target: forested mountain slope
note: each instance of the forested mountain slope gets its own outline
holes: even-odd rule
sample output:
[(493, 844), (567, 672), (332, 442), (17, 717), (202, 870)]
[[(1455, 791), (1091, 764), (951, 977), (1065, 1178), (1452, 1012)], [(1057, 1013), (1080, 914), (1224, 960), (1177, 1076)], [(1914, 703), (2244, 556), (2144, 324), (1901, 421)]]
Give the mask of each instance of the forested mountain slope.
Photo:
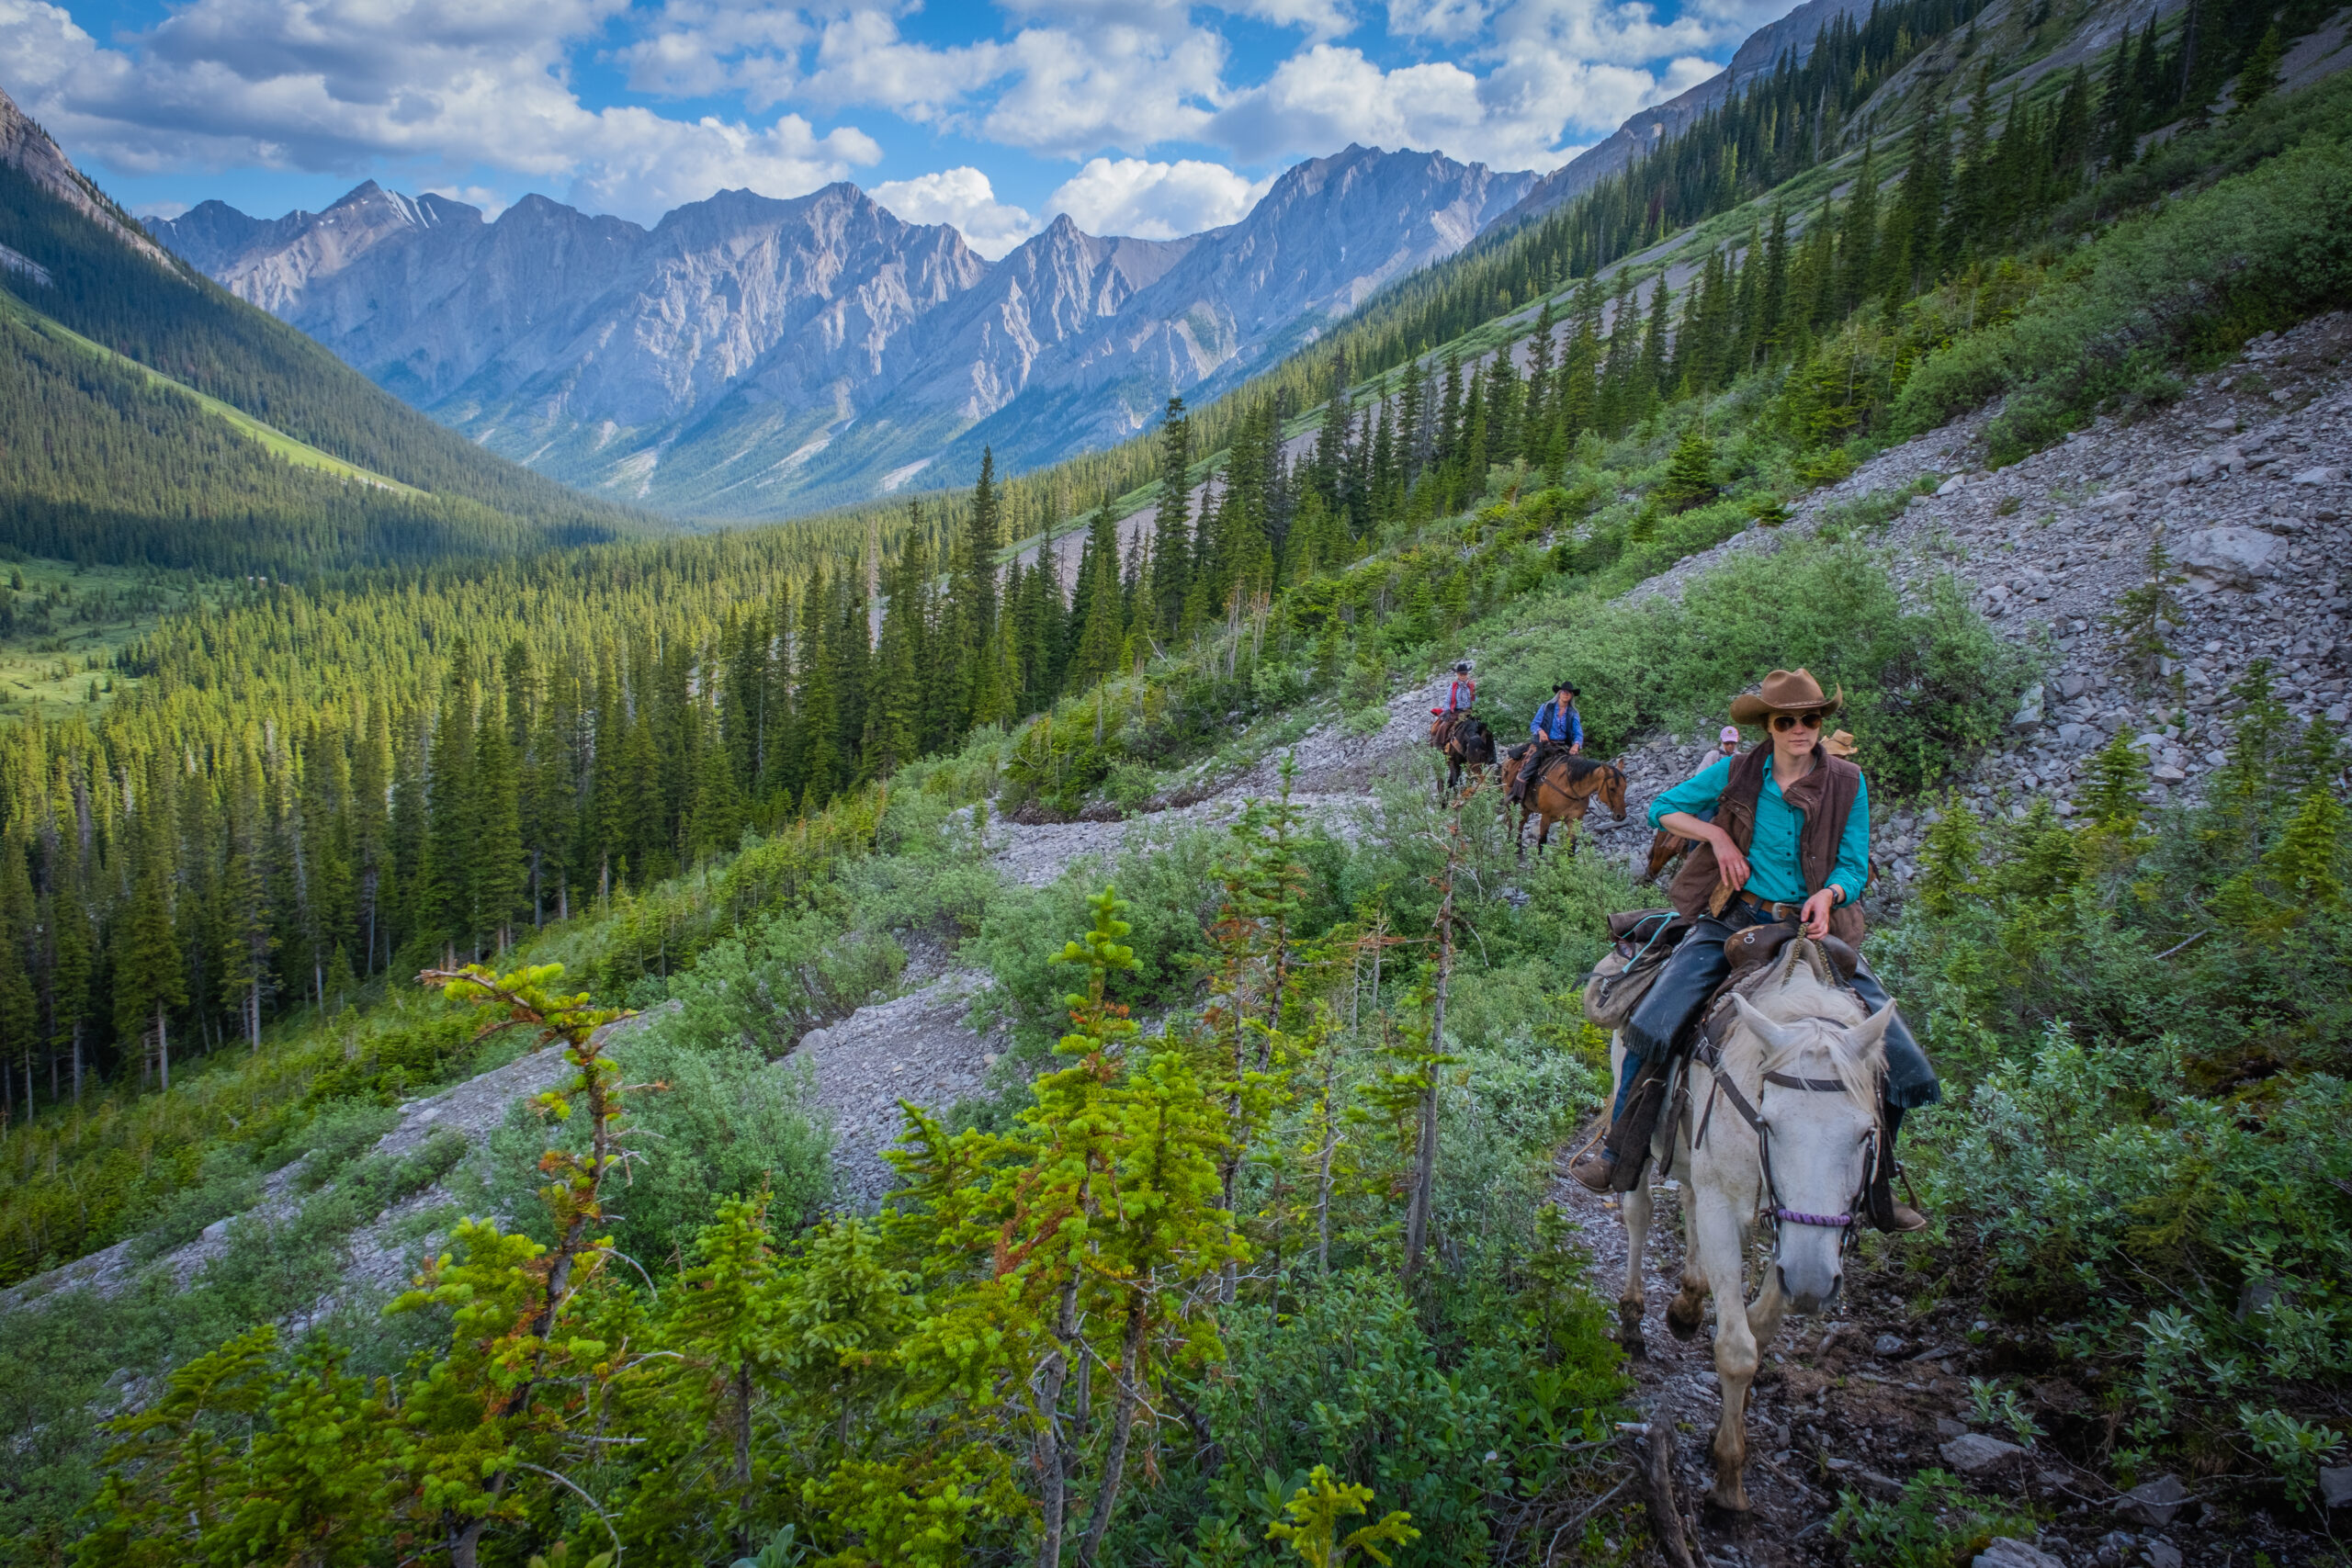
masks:
[(43, 133), (0, 96), (0, 240), (8, 352), (0, 362), (0, 545), (52, 558), (282, 575), (457, 555), (502, 554), (608, 536), (640, 525), (620, 508), (583, 498), (489, 454), (377, 389), (311, 340), (244, 304), (164, 253), (94, 194)]

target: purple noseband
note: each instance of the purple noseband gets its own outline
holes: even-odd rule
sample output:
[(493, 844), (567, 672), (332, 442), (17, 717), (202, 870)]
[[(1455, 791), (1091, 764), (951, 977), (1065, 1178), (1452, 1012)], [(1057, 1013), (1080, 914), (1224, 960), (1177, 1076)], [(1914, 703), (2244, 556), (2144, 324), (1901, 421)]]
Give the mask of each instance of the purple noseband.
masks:
[(1826, 1228), (1846, 1229), (1853, 1223), (1852, 1215), (1846, 1213), (1823, 1215), (1804, 1213), (1784, 1208), (1776, 1208), (1772, 1212), (1776, 1219), (1785, 1223)]

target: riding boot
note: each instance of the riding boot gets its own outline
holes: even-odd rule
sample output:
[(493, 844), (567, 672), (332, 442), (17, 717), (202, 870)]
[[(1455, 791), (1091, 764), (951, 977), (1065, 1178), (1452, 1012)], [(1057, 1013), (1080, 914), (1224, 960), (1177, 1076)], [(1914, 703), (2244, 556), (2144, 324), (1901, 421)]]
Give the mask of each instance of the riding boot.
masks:
[[(1882, 1232), (1891, 1234), (1913, 1233), (1928, 1228), (1927, 1217), (1915, 1207), (1895, 1201), (1892, 1192), (1892, 1180), (1903, 1171), (1894, 1154), (1904, 1110), (1891, 1103), (1882, 1106), (1883, 1134), (1866, 1199), (1867, 1213), (1873, 1225)], [(1911, 1193), (1906, 1179), (1906, 1195)]]
[(1572, 1161), (1567, 1174), (1589, 1190), (1600, 1193), (1623, 1193), (1637, 1184), (1649, 1157), (1649, 1147), (1665, 1098), (1667, 1072), (1663, 1066), (1651, 1072), (1651, 1059), (1629, 1055), (1622, 1064), (1620, 1090), (1613, 1105), (1610, 1128), (1596, 1148), (1589, 1150)]
[(1620, 1065), (1618, 1090), (1611, 1108), (1609, 1127), (1596, 1146), (1589, 1146), (1570, 1163), (1568, 1175), (1593, 1192), (1605, 1194), (1620, 1190), (1616, 1185), (1620, 1127), (1624, 1124), (1627, 1103), (1644, 1059), (1630, 1051)]
[(1522, 761), (1520, 770), (1513, 783), (1510, 797), (1515, 804), (1524, 805), (1532, 782), (1548, 760), (1549, 750), (1548, 742), (1534, 741)]

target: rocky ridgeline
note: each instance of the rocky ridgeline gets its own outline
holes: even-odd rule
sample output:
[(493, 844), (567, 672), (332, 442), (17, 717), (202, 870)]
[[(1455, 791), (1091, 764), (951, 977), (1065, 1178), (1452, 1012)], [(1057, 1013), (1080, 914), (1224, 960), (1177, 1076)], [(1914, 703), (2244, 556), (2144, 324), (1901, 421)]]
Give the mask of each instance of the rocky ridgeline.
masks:
[[(2069, 817), (2090, 755), (2121, 732), (2150, 757), (2152, 801), (2191, 793), (2223, 759), (2237, 684), (2256, 659), (2270, 660), (2278, 696), (2295, 716), (2343, 727), (2352, 719), (2345, 564), (2352, 540), (2352, 316), (2338, 312), (2252, 342), (2233, 365), (2198, 378), (2176, 405), (2132, 424), (2104, 419), (2063, 443), (1998, 471), (1984, 468), (1984, 412), (1876, 457), (1778, 530), (1752, 529), (1644, 584), (1628, 598), (1669, 592), (1734, 554), (1811, 534), (1860, 497), (1934, 481), (1878, 535), (1905, 587), (1917, 592), (1937, 573), (1951, 572), (2001, 635), (2033, 647), (2043, 661), (2042, 681), (2029, 691), (2003, 741), (1950, 781), (1978, 811), (2020, 817), (2038, 795)], [(2159, 539), (2173, 560), (2179, 618), (2161, 629), (2167, 651), (2151, 671), (2132, 670), (2111, 624), (2128, 592), (2150, 581), (2150, 552)], [(1917, 875), (1917, 855), (1935, 802), (1879, 802), (1873, 848), (1886, 895)], [(1625, 757), (1633, 800), (1644, 804), (1701, 764), (1704, 743), (1657, 737)], [(1650, 832), (1637, 811), (1625, 825), (1601, 823), (1595, 840), (1621, 856), (1645, 851)]]

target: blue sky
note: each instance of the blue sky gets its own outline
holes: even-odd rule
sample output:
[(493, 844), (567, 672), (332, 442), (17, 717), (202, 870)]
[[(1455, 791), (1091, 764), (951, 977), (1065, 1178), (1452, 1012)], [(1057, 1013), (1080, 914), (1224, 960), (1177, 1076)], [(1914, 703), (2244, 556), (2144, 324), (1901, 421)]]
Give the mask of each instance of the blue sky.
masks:
[(212, 196), (260, 216), (323, 206), (366, 177), (404, 191), (437, 190), (495, 210), (530, 191), (649, 224), (672, 207), (738, 186), (785, 197), (852, 178), (910, 220), (956, 222), (985, 254), (999, 254), (1062, 210), (1090, 231), (1167, 237), (1238, 220), (1284, 166), (1355, 142), (1433, 149), (1501, 168), (1552, 168), (1635, 110), (1711, 75), (1749, 31), (1791, 8), (1789, 0), (1032, 0), (760, 6), (695, 0), (0, 0), (0, 85), (133, 210), (170, 214)]

